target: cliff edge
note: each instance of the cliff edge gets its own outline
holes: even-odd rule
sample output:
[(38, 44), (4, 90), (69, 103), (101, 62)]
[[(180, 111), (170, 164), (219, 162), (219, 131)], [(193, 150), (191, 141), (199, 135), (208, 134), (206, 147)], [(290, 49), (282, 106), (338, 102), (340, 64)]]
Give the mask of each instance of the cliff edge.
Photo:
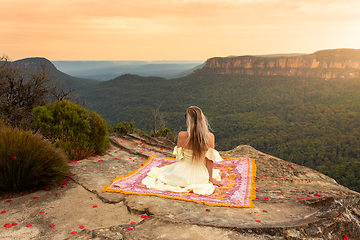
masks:
[(312, 77), (316, 77), (328, 79), (335, 78), (360, 78), (360, 49), (332, 49), (330, 50), (323, 50), (310, 54), (306, 54), (298, 56), (270, 57), (248, 56), (227, 57), (223, 58), (219, 57), (215, 57), (207, 60), (205, 66), (200, 70), (195, 71), (207, 71), (220, 74), (236, 74), (255, 75), (278, 76), (289, 76)]

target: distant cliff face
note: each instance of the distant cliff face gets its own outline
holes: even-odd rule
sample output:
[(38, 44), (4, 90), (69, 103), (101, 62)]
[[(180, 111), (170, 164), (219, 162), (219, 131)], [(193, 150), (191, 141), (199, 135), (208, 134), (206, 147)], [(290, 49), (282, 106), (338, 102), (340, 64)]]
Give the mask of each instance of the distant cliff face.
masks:
[(204, 70), (211, 71), (221, 74), (235, 74), (258, 75), (269, 75), (313, 77), (318, 77), (327, 79), (334, 78), (360, 78), (360, 49), (336, 49), (332, 50), (323, 50), (311, 54), (289, 57), (268, 57), (246, 56), (219, 58), (220, 57), (210, 58), (202, 69)]

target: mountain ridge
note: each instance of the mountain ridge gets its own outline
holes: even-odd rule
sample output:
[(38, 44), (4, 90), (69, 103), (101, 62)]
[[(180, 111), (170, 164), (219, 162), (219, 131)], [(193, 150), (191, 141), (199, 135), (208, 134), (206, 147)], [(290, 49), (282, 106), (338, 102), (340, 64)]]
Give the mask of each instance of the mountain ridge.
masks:
[(218, 57), (211, 58), (206, 61), (205, 65), (202, 69), (196, 71), (207, 71), (222, 74), (234, 74), (255, 75), (278, 76), (318, 77), (326, 79), (335, 78), (356, 78), (360, 77), (360, 49), (331, 49), (327, 50), (321, 50), (310, 54), (306, 54), (298, 56), (272, 56), (268, 57), (264, 56), (253, 56), (249, 55), (236, 57), (234, 56), (222, 58)]

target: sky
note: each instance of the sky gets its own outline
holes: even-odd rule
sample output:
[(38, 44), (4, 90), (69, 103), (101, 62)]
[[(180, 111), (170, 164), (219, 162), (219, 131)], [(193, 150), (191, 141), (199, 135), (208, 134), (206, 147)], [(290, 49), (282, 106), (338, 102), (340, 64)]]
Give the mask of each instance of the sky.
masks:
[(12, 61), (29, 57), (44, 57), (50, 60), (202, 60), (215, 57), (285, 53), (311, 53), (323, 49), (346, 48), (360, 48), (360, 1), (356, 0), (125, 0), (0, 0), (0, 55), (7, 55)]

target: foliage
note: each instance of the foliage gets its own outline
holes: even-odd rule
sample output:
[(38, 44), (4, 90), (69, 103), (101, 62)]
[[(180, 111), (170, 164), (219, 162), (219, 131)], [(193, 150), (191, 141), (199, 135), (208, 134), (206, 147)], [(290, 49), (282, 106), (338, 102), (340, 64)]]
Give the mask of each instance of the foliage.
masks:
[(156, 132), (156, 134), (151, 134), (152, 137), (163, 137), (169, 140), (174, 141), (175, 141), (175, 134), (168, 128), (165, 127), (161, 129)]
[(29, 131), (24, 131), (13, 128), (0, 123), (0, 192), (4, 192), (23, 191), (42, 187), (61, 180), (69, 175), (69, 167), (67, 164), (67, 158), (60, 150), (55, 148), (39, 134), (34, 134)]
[(112, 128), (111, 130), (117, 134), (122, 135), (131, 134), (135, 132), (135, 127), (133, 122), (131, 121), (128, 123), (127, 121), (123, 121), (122, 123), (115, 124)]
[(110, 144), (107, 135), (107, 125), (104, 119), (98, 114), (94, 112), (90, 114), (88, 110), (81, 106), (66, 100), (62, 100), (45, 106), (36, 107), (33, 111), (33, 116), (35, 120), (34, 127), (41, 130), (42, 134), (53, 141), (56, 147), (61, 147), (71, 159), (77, 159), (78, 157), (85, 156), (90, 152), (98, 154), (105, 152)]
[(15, 126), (26, 127), (31, 116), (32, 109), (39, 105), (43, 105), (49, 102), (66, 98), (72, 90), (67, 91), (69, 92), (64, 92), (64, 89), (60, 89), (49, 69), (49, 66), (44, 63), (39, 66), (39, 68), (33, 69), (25, 69), (18, 65), (9, 62), (7, 56), (0, 57), (0, 115), (7, 122)]

